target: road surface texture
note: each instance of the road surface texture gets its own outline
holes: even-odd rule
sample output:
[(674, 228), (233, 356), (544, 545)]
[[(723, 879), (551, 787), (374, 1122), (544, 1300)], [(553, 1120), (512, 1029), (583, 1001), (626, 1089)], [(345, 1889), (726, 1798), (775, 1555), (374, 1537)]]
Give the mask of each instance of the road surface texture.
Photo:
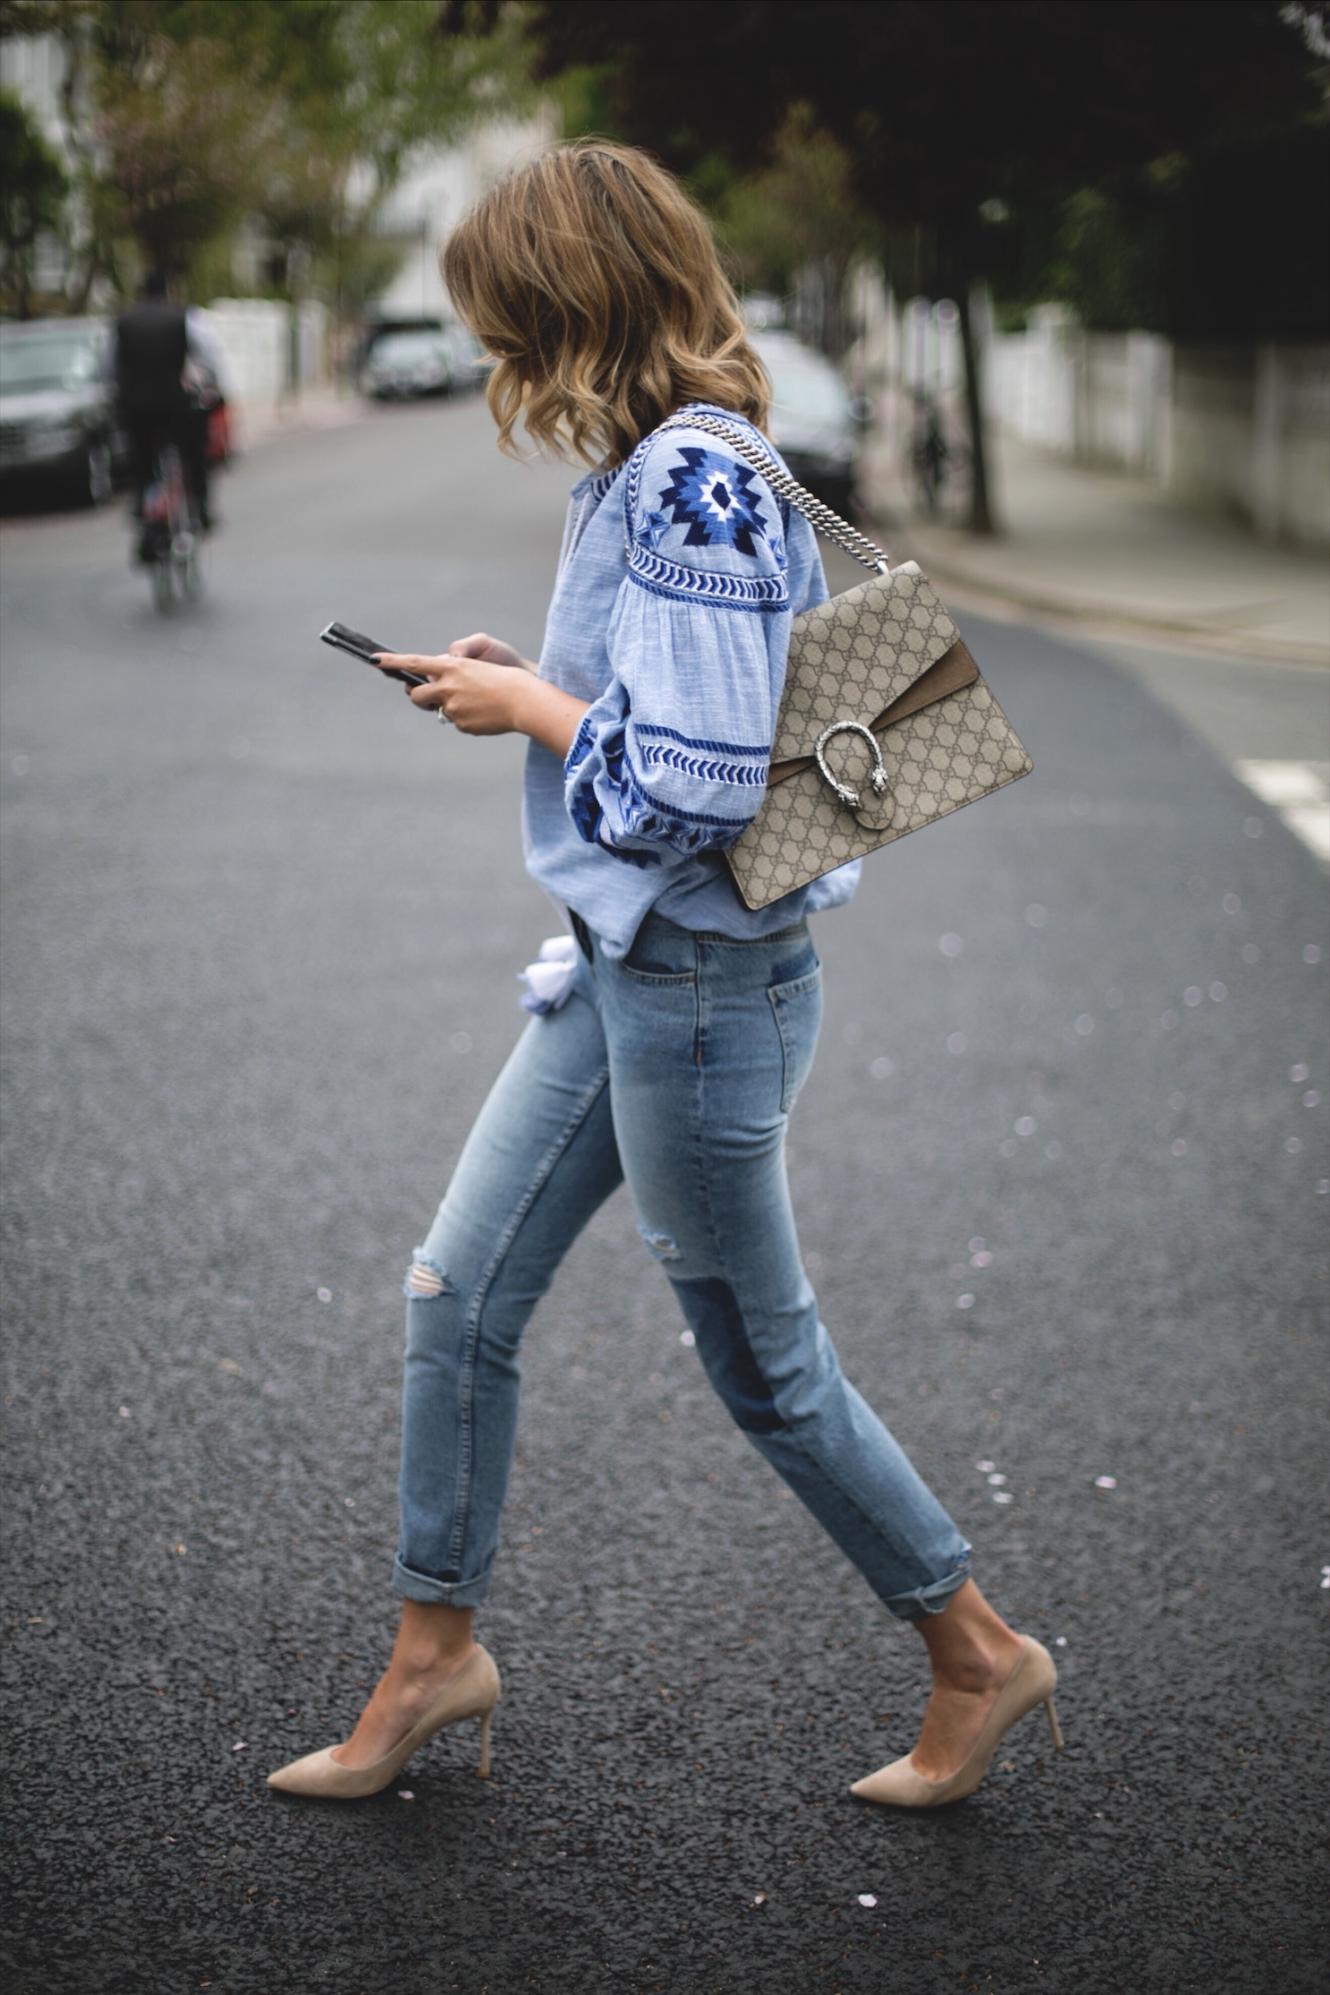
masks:
[[(900, 1816), (853, 1800), (849, 1782), (909, 1747), (923, 1706), (922, 1655), (723, 1415), (620, 1191), (573, 1250), (528, 1335), (521, 1437), (495, 1591), (478, 1627), (505, 1675), (491, 1782), (476, 1779), (474, 1726), (438, 1738), (382, 1797), (350, 1806), (300, 1804), (265, 1788), (269, 1768), (344, 1735), (390, 1643), (402, 1277), (486, 1089), (522, 1025), (516, 973), (558, 921), (521, 869), (517, 800), (522, 744), (450, 735), (315, 635), (330, 617), (415, 649), (485, 627), (536, 649), (572, 471), (506, 464), (475, 401), (389, 412), (259, 449), (226, 481), (206, 600), (170, 619), (154, 614), (118, 516), (49, 515), (4, 529), (8, 1363), (5, 1640), (10, 1995), (545, 1995), (849, 1995), (949, 1991), (1289, 1995), (1324, 1987), (1325, 1582), (1327, 935), (1318, 862), (1185, 716), (1096, 644), (968, 617), (964, 630), (1035, 758), (1035, 776), (869, 861), (855, 904), (818, 920), (828, 996), (822, 1048), (790, 1133), (791, 1173), (809, 1269), (842, 1359), (974, 1538), (981, 1585), (1059, 1660), (1065, 1754), (1033, 1713), (971, 1802), (934, 1816)], [(1320, 678), (1252, 662), (1252, 712), (1281, 688), (1290, 737), (1251, 752), (1319, 757)]]

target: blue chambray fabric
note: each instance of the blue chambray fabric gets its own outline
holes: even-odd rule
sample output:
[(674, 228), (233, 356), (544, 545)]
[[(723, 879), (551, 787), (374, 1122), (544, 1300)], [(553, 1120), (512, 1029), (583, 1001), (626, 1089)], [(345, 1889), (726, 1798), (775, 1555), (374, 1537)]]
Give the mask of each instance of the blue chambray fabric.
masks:
[[(744, 906), (722, 856), (761, 806), (793, 615), (824, 601), (828, 592), (813, 528), (778, 498), (764, 479), (704, 431), (682, 427), (648, 438), (619, 471), (587, 475), (572, 489), (559, 568), (541, 650), (541, 677), (591, 704), (564, 763), (540, 743), (529, 744), (523, 795), (523, 840), (528, 872), (556, 901), (580, 914), (613, 958), (623, 958), (649, 909), (688, 929), (754, 939), (853, 896), (862, 863), (855, 860), (757, 912)], [(766, 448), (771, 444), (744, 419), (716, 408)]]

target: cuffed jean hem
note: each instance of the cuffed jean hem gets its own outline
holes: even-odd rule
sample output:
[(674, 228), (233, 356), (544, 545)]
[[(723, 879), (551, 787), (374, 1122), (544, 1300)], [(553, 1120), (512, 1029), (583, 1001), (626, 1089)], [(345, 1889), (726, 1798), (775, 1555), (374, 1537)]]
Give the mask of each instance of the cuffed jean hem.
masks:
[(954, 1594), (972, 1576), (970, 1568), (972, 1547), (967, 1546), (957, 1568), (942, 1578), (923, 1587), (885, 1599), (885, 1604), (890, 1612), (898, 1618), (909, 1621), (920, 1621), (926, 1616), (943, 1612)]
[(489, 1575), (456, 1582), (441, 1581), (405, 1566), (400, 1557), (394, 1557), (391, 1581), (392, 1591), (403, 1598), (429, 1604), (446, 1605), (461, 1608), (471, 1608), (480, 1605), (488, 1596), (490, 1585)]

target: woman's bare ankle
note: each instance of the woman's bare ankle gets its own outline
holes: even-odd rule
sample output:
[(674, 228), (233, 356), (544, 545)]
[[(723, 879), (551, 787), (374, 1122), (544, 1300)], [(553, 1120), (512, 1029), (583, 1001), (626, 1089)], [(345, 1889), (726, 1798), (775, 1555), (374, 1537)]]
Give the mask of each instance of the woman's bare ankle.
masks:
[(391, 1667), (409, 1676), (431, 1675), (461, 1664), (476, 1646), (473, 1633), (474, 1611), (405, 1600), (393, 1651)]
[(1022, 1640), (990, 1605), (972, 1580), (967, 1580), (940, 1614), (927, 1615), (916, 1625), (928, 1648), (935, 1684), (941, 1688), (979, 1694), (1004, 1681), (1019, 1656)]
[(1010, 1672), (1012, 1659), (985, 1647), (965, 1656), (949, 1656), (942, 1662), (933, 1662), (934, 1688), (972, 1694), (980, 1694), (1001, 1684)]
[(472, 1643), (463, 1649), (440, 1651), (413, 1651), (406, 1653), (394, 1652), (385, 1675), (393, 1682), (403, 1684), (422, 1682), (431, 1684), (446, 1679), (464, 1664), (476, 1645)]

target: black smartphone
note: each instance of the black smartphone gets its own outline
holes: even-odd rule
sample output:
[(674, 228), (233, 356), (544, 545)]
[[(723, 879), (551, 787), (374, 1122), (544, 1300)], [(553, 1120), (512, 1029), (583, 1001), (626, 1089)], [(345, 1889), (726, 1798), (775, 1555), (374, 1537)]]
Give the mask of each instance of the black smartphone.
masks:
[[(321, 640), (373, 665), (376, 654), (391, 652), (393, 648), (375, 641), (339, 622), (331, 622), (319, 633)], [(395, 679), (409, 686), (427, 685), (428, 681), (424, 675), (415, 674), (394, 668), (377, 668), (385, 678)]]

